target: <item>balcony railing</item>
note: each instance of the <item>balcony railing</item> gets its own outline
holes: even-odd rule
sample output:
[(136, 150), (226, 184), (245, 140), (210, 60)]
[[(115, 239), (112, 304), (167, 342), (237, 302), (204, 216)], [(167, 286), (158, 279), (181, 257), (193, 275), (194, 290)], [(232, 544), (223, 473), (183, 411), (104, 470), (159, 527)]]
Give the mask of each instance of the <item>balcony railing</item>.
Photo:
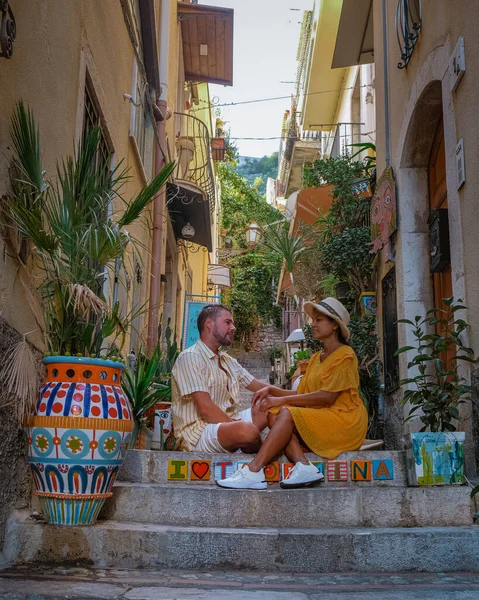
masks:
[(350, 145), (354, 143), (358, 143), (362, 141), (361, 134), (361, 126), (364, 123), (337, 123), (339, 124), (332, 125), (330, 131), (324, 131), (322, 141), (322, 155), (328, 157), (338, 157), (347, 153), (354, 154), (354, 148), (350, 148)]
[(209, 133), (205, 123), (196, 117), (183, 113), (175, 113), (176, 125), (176, 146), (178, 159), (174, 174), (178, 184), (182, 181), (190, 182), (201, 188), (209, 202), (211, 213), (215, 207), (215, 185), (212, 166), (211, 143)]

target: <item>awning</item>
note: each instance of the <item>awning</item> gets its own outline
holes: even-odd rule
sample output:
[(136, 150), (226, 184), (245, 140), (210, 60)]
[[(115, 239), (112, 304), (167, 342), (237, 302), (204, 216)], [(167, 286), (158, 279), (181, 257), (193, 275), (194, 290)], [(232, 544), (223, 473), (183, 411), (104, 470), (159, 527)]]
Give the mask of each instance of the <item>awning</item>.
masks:
[[(179, 180), (174, 183), (167, 183), (167, 204), (171, 220), (174, 233), (176, 239), (184, 239), (188, 241), (206, 247), (211, 253), (212, 249), (212, 242), (210, 212), (208, 199), (200, 187), (190, 182)], [(188, 223), (194, 228), (194, 234), (184, 235), (183, 229)]]
[(185, 80), (190, 81), (206, 82), (232, 86), (233, 82), (233, 27), (234, 9), (178, 2), (178, 19), (181, 23), (185, 74)]
[(317, 220), (319, 216), (324, 216), (329, 210), (333, 201), (332, 192), (333, 186), (329, 185), (325, 185), (318, 188), (314, 187), (307, 188), (300, 190), (297, 198), (296, 205), (295, 222), (311, 225)]
[(302, 341), (306, 340), (302, 329), (295, 329), (288, 337), (284, 342), (287, 343), (293, 343)]
[(332, 68), (340, 68), (371, 63), (374, 63), (374, 42), (373, 19), (373, 0), (343, 0), (343, 3), (332, 64)]
[(216, 285), (220, 287), (228, 288), (231, 287), (231, 275), (229, 266), (218, 264), (207, 264), (207, 279), (209, 284)]

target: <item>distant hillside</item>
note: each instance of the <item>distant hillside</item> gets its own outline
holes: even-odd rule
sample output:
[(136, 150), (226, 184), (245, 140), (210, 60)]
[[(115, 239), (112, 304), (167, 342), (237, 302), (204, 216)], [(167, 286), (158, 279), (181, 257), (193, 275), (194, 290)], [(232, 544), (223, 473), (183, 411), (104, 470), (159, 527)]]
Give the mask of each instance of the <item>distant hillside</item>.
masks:
[(278, 171), (278, 151), (268, 156), (261, 157), (263, 158), (239, 156), (236, 170), (242, 177), (246, 178), (247, 182), (252, 186), (257, 178), (262, 178), (262, 183), (258, 189), (259, 193), (263, 195), (266, 193), (266, 182), (269, 177), (276, 179)]

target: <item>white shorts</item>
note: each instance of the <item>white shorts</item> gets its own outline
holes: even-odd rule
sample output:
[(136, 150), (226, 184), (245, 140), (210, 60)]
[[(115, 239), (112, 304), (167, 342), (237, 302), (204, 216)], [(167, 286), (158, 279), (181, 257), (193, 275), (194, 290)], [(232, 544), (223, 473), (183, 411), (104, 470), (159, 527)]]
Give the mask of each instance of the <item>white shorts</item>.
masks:
[[(198, 451), (210, 453), (218, 452), (219, 453), (229, 452), (223, 448), (218, 441), (218, 431), (222, 423), (217, 423), (215, 424), (208, 424), (204, 430), (198, 442), (193, 451)], [(239, 420), (253, 423), (251, 408), (238, 412)]]

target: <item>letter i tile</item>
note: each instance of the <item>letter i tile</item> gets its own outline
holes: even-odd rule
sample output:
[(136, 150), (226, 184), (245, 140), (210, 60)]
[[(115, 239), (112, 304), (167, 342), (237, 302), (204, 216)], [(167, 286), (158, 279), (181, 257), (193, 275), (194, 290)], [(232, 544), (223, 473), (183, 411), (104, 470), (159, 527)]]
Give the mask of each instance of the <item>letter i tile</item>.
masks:
[(216, 481), (219, 480), (224, 479), (232, 475), (234, 471), (234, 463), (231, 461), (216, 461), (214, 464), (214, 476)]
[(188, 461), (184, 460), (168, 460), (168, 481), (186, 481), (188, 478)]
[(347, 461), (328, 461), (327, 466), (328, 481), (348, 481), (348, 468)]

